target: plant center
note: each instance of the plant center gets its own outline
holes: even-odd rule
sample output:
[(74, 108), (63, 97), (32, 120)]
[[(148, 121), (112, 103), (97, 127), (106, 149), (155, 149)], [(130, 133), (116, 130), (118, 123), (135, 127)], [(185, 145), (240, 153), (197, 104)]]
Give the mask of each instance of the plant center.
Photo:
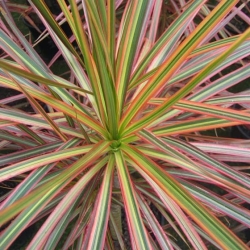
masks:
[(112, 144), (110, 146), (112, 151), (114, 152), (118, 151), (121, 144), (122, 143), (118, 140), (116, 140), (112, 141)]

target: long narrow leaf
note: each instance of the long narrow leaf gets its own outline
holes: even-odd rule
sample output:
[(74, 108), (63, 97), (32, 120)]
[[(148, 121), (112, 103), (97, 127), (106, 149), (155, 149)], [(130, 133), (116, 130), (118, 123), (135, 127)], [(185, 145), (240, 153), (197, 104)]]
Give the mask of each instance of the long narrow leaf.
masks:
[(140, 152), (127, 146), (122, 146), (122, 149), (141, 167), (138, 170), (153, 179), (160, 189), (172, 198), (197, 224), (201, 226), (222, 248), (234, 249), (244, 249), (245, 246), (241, 240), (240, 240), (229, 230), (215, 217), (201, 204), (196, 201), (193, 197), (168, 174), (164, 171), (151, 160), (149, 158), (143, 157)]
[[(151, 113), (150, 119), (143, 118), (143, 120), (134, 124), (129, 128), (125, 128), (146, 102), (161, 89), (162, 85), (166, 82), (179, 67), (185, 59), (203, 39), (206, 35), (230, 10), (238, 1), (232, 0), (228, 0), (226, 1), (222, 0), (216, 7), (206, 19), (201, 23), (194, 33), (191, 34), (171, 56), (167, 61), (163, 63), (151, 79), (137, 97), (132, 103), (129, 108), (123, 116), (120, 127), (120, 130), (123, 135), (129, 133), (135, 129), (139, 124), (139, 127), (144, 126), (145, 128), (145, 123), (149, 123), (164, 110), (164, 111), (183, 96), (188, 93), (189, 89), (197, 84), (192, 82), (188, 85), (186, 85), (185, 89), (181, 90), (171, 97), (171, 102), (169, 101), (167, 105), (162, 105), (161, 110), (162, 111)], [(245, 37), (241, 37), (238, 43), (234, 43), (236, 48), (240, 42), (244, 41)], [(218, 63), (222, 61), (222, 57), (221, 55), (219, 60), (218, 58)], [(231, 50), (225, 55), (230, 54)], [(224, 59), (227, 56), (223, 56)], [(214, 66), (216, 64), (211, 64)]]
[(88, 249), (103, 249), (103, 245), (104, 247), (106, 233), (108, 222), (110, 207), (111, 198), (112, 186), (112, 178), (114, 167), (114, 160), (115, 160), (113, 155), (111, 155), (105, 171), (101, 189), (100, 190), (99, 196), (97, 204), (96, 214), (94, 217), (93, 227), (92, 228), (88, 244)]
[(151, 249), (150, 243), (148, 237), (146, 230), (143, 224), (139, 210), (138, 204), (136, 200), (135, 194), (133, 189), (133, 185), (130, 179), (126, 164), (125, 164), (123, 156), (121, 151), (117, 151), (116, 153), (115, 151), (115, 156), (118, 173), (119, 179), (127, 213), (127, 216), (129, 223), (131, 238), (134, 238), (135, 242), (137, 248), (142, 249)]

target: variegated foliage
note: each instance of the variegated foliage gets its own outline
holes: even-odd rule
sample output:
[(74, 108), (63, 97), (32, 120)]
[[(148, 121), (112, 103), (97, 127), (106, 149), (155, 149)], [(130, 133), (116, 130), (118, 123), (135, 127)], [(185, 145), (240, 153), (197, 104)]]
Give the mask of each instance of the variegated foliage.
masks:
[[(231, 93), (229, 89), (250, 77), (250, 28), (239, 32), (234, 20), (240, 20), (248, 27), (250, 23), (246, 5), (249, 1), (227, 0), (216, 1), (152, 0), (82, 0), (57, 1), (63, 13), (57, 16), (53, 15), (42, 0), (29, 0), (31, 6), (46, 28), (40, 39), (50, 34), (59, 51), (48, 65), (38, 56), (28, 39), (22, 35), (12, 18), (11, 11), (27, 11), (26, 7), (1, 1), (0, 44), (2, 51), (0, 62), (0, 86), (19, 92), (1, 100), (0, 113), (0, 165), (0, 182), (8, 180), (16, 182), (16, 186), (1, 198), (0, 222), (2, 229), (0, 240), (0, 249), (7, 249), (23, 230), (38, 221), (42, 224), (26, 249), (57, 249), (58, 244), (65, 249), (115, 249), (115, 240), (123, 250), (128, 246), (124, 239), (124, 231), (128, 230), (132, 249), (206, 249), (213, 246), (223, 249), (248, 249), (246, 240), (236, 235), (250, 226), (250, 212), (244, 206), (250, 203), (250, 179), (248, 174), (250, 161), (250, 145), (248, 140), (234, 139), (211, 133), (217, 129), (250, 123), (250, 91)], [(70, 72), (64, 77), (51, 71), (51, 67), (59, 63), (56, 59), (61, 54)], [(68, 39), (58, 24), (68, 22), (74, 34)], [(125, 214), (125, 223), (121, 223), (121, 214)], [(241, 105), (242, 110), (235, 110), (235, 104)]]

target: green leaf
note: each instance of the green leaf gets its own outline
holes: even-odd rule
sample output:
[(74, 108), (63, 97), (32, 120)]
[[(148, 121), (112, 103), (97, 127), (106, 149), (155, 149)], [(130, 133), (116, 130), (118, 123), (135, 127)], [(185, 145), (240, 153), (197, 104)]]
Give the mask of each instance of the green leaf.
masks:
[(234, 0), (228, 0), (226, 1), (221, 1), (206, 19), (205, 18), (192, 34), (185, 40), (159, 68), (137, 97), (134, 99), (129, 108), (123, 116), (120, 127), (120, 133), (125, 136), (148, 125), (152, 122), (176, 102), (183, 97), (205, 77), (205, 72), (208, 73), (218, 65), (236, 48), (244, 41), (248, 34), (246, 34), (240, 38), (224, 53), (220, 56), (197, 76), (191, 81), (176, 93), (165, 103), (152, 112), (147, 115), (136, 122), (129, 126), (128, 125), (135, 116), (147, 102), (147, 101), (159, 91), (165, 83), (181, 65), (184, 61), (211, 30), (233, 7), (238, 2)]
[(131, 180), (129, 174), (126, 164), (124, 160), (123, 153), (119, 150), (115, 152), (115, 156), (117, 168), (118, 175), (122, 192), (122, 194), (125, 206), (127, 218), (128, 220), (128, 224), (131, 231), (130, 237), (133, 237), (135, 244), (138, 249), (151, 249), (151, 245), (148, 238), (147, 232), (143, 224), (138, 205), (138, 203), (136, 200), (134, 188)]
[(161, 249), (172, 249), (172, 246), (165, 232), (162, 227), (157, 220), (155, 216), (150, 209), (145, 199), (143, 199), (143, 197), (138, 194), (137, 193), (137, 198), (140, 208), (146, 219), (148, 223), (149, 228), (150, 227), (161, 247)]
[[(1, 211), (0, 212), (0, 225), (2, 225), (18, 214), (23, 210), (27, 208), (29, 205), (33, 204), (42, 198), (44, 199), (48, 198), (47, 202), (51, 199), (64, 187), (77, 176), (89, 166), (93, 161), (101, 156), (106, 150), (110, 143), (106, 142), (101, 142), (93, 146), (92, 146), (90, 151), (73, 164), (70, 168), (66, 168), (63, 172), (46, 183), (33, 191), (21, 199), (17, 201), (9, 207)], [(39, 162), (33, 161), (33, 165), (35, 163), (37, 168)], [(44, 161), (44, 163), (40, 162), (40, 164), (46, 164)], [(27, 166), (24, 170), (27, 171)], [(51, 159), (48, 160), (51, 162)], [(20, 170), (23, 171), (23, 169)]]
[[(154, 45), (148, 52), (141, 61), (134, 72), (131, 80), (130, 87), (133, 86), (138, 79), (146, 68), (148, 64), (150, 64), (154, 58), (158, 55), (159, 57), (160, 52), (165, 55), (167, 53), (162, 53), (162, 49), (165, 48), (165, 50), (170, 51), (173, 45), (174, 46), (175, 44), (177, 39), (175, 38), (179, 38), (188, 25), (194, 15), (198, 12), (200, 7), (204, 4), (205, 0), (195, 0), (197, 1), (192, 1), (187, 7), (182, 14), (178, 16), (172, 24), (156, 42)], [(177, 31), (181, 30), (180, 31), (182, 32), (175, 32)]]
[[(13, 190), (6, 200), (4, 200), (1, 204), (0, 208), (3, 209), (9, 206), (16, 201), (31, 191), (42, 178), (59, 162), (55, 160), (55, 162), (34, 170), (18, 185), (18, 187)], [(46, 147), (44, 146), (37, 149), (33, 148), (31, 153), (35, 154), (39, 154), (44, 153), (49, 150), (49, 151), (53, 150), (58, 151), (72, 147), (79, 143), (79, 140), (73, 139), (64, 144), (60, 143), (60, 148), (58, 144), (58, 143), (54, 145), (48, 145), (51, 147)], [(24, 157), (18, 151), (18, 155), (16, 152), (15, 155), (18, 156), (19, 162), (21, 161), (20, 156)], [(25, 155), (24, 155), (26, 159), (33, 155), (25, 153)], [(57, 148), (54, 147), (57, 146)]]
[(39, 11), (40, 13), (38, 14), (42, 15), (42, 17), (46, 19), (50, 26), (56, 34), (62, 41), (67, 48), (77, 57), (80, 62), (82, 62), (82, 61), (78, 54), (66, 36), (61, 28), (58, 24), (53, 17), (53, 16), (46, 4), (45, 5), (44, 1), (37, 0), (33, 0), (32, 3), (33, 4), (34, 4)]
[(222, 248), (229, 249), (245, 249), (245, 244), (240, 240), (224, 225), (210, 212), (181, 186), (178, 182), (159, 166), (154, 162), (139, 151), (129, 146), (122, 145), (121, 148), (138, 166), (137, 170), (145, 177), (153, 180), (161, 191), (171, 198), (204, 230), (209, 234), (211, 238), (215, 240)]
[[(103, 158), (105, 159), (101, 160), (80, 178), (80, 180), (74, 185), (53, 210), (54, 211), (50, 213), (50, 215), (39, 230), (38, 232), (29, 245), (30, 249), (41, 249), (46, 244), (46, 240), (50, 235), (53, 231), (54, 228), (60, 220), (64, 217), (68, 210), (75, 206), (75, 202), (77, 201), (79, 196), (82, 196), (84, 188), (104, 165), (107, 161), (107, 158)], [(36, 207), (41, 207), (41, 205), (36, 205)], [(34, 210), (34, 208), (31, 209)]]
[(109, 161), (106, 168), (99, 193), (97, 197), (97, 201), (94, 209), (92, 214), (93, 222), (90, 237), (88, 241), (88, 249), (103, 249), (106, 238), (106, 234), (107, 230), (109, 215), (112, 192), (112, 179), (114, 168), (114, 155), (110, 155), (109, 157)]
[(119, 44), (119, 49), (116, 61), (116, 86), (119, 104), (118, 110), (119, 112), (118, 117), (120, 118), (123, 106), (125, 99), (125, 94), (128, 87), (128, 81), (132, 70), (133, 62), (137, 47), (138, 42), (140, 38), (144, 20), (146, 13), (148, 4), (148, 0), (142, 1), (135, 1), (134, 3), (130, 2), (127, 3), (128, 5), (125, 13), (123, 13), (125, 19), (119, 35), (121, 36)]

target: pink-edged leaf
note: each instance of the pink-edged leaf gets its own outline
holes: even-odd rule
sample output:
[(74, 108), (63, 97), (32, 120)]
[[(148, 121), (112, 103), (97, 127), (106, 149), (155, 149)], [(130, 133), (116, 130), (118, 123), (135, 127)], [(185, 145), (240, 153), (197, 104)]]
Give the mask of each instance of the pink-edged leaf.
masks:
[(201, 227), (209, 234), (211, 238), (215, 240), (221, 247), (226, 248), (240, 248), (245, 249), (245, 244), (236, 236), (224, 225), (210, 212), (188, 192), (172, 177), (153, 161), (141, 152), (135, 149), (134, 147), (122, 145), (122, 150), (137, 164), (133, 166), (144, 176), (151, 179), (157, 187), (157, 191), (170, 198), (181, 208)]
[(169, 239), (164, 231), (162, 226), (160, 225), (152, 211), (150, 209), (145, 199), (139, 194), (137, 194), (137, 197), (138, 203), (146, 220), (147, 220), (148, 225), (151, 229), (155, 236), (162, 250), (163, 249), (170, 249), (170, 250), (174, 249)]
[[(44, 194), (44, 199), (48, 202), (59, 190), (65, 186), (77, 176), (92, 163), (96, 159), (106, 152), (107, 148), (110, 144), (109, 142), (104, 142), (102, 141), (97, 144), (91, 146), (89, 152), (82, 157), (74, 163), (72, 164), (70, 168), (67, 168), (62, 172), (51, 180), (46, 183), (33, 191), (24, 197), (14, 203), (10, 206), (0, 212), (0, 223), (1, 225), (8, 221), (12, 218), (18, 214), (30, 205), (38, 201)], [(48, 198), (48, 200), (45, 199)]]
[(97, 197), (96, 209), (94, 209), (93, 216), (94, 220), (92, 225), (90, 237), (88, 240), (88, 249), (103, 249), (106, 237), (106, 234), (109, 216), (110, 210), (110, 205), (112, 193), (112, 179), (114, 168), (114, 164), (115, 160), (113, 155), (110, 155), (108, 164), (104, 173), (104, 175), (101, 188), (99, 193)]
[[(222, 174), (231, 178), (245, 186), (246, 188), (250, 188), (249, 178), (246, 175), (241, 172), (237, 171), (223, 163), (218, 161), (215, 159), (211, 157), (203, 151), (198, 148), (194, 147), (192, 144), (187, 143), (182, 140), (181, 140), (174, 138), (165, 138), (164, 141), (173, 146), (195, 158), (202, 162), (202, 163), (206, 165), (203, 166), (209, 166), (212, 168), (210, 169), (216, 168), (216, 171), (222, 173)], [(245, 192), (246, 195), (249, 192)]]
[(138, 203), (136, 199), (134, 188), (131, 180), (129, 174), (122, 152), (119, 149), (115, 154), (116, 163), (119, 180), (122, 192), (123, 199), (124, 201), (128, 224), (130, 231), (130, 238), (135, 240), (135, 244), (132, 248), (145, 249), (151, 249), (151, 245), (149, 241), (148, 234), (144, 226), (140, 213)]
[(30, 243), (26, 250), (37, 249), (38, 249), (42, 248), (45, 244), (48, 238), (52, 232), (57, 223), (58, 223), (65, 214), (70, 207), (74, 205), (77, 198), (81, 193), (84, 189), (84, 188), (93, 177), (103, 166), (107, 161), (108, 160), (104, 158), (104, 159), (100, 161), (86, 173), (84, 175), (70, 190), (60, 202), (53, 211), (42, 226), (41, 227), (36, 235)]

